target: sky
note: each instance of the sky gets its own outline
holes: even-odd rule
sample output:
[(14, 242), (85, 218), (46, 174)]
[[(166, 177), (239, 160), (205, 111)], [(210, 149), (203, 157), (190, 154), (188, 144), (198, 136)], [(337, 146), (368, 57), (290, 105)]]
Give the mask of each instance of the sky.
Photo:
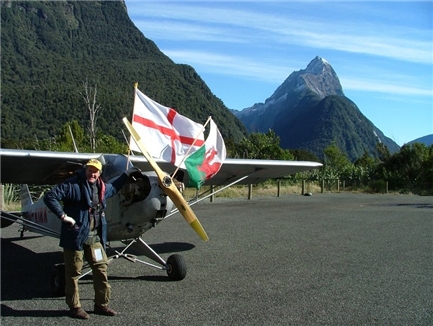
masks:
[(388, 137), (401, 146), (410, 141), (433, 133), (433, 1), (427, 1), (285, 1), (203, 1), (125, 0), (129, 16), (138, 29), (175, 63), (191, 65), (208, 86), (214, 95), (221, 99), (228, 108), (238, 110), (250, 107), (256, 103), (265, 102), (292, 72), (306, 68), (309, 62), (318, 56), (329, 62), (338, 76), (345, 95), (354, 102), (365, 116)]

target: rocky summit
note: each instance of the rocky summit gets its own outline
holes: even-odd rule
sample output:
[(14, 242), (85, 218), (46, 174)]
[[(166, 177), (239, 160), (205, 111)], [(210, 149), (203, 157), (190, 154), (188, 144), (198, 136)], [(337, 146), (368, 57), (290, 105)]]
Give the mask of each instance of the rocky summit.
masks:
[(376, 156), (377, 152), (376, 147), (378, 143), (384, 143), (392, 153), (398, 150), (398, 145), (387, 137), (364, 116), (354, 102), (345, 97), (339, 78), (329, 62), (317, 55), (305, 69), (293, 72), (264, 103), (258, 103), (241, 111), (233, 112), (242, 121), (250, 132), (266, 132), (271, 128), (281, 139), (281, 147), (289, 149), (302, 149), (310, 151), (320, 158), (323, 158), (323, 149), (334, 143), (353, 161), (360, 157), (365, 153)]

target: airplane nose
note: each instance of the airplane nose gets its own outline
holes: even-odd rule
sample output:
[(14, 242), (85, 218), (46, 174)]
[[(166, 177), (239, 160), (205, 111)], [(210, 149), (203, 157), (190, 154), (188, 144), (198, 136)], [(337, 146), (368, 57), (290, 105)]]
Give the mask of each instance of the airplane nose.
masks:
[(133, 179), (129, 179), (120, 192), (121, 196), (122, 196), (122, 200), (121, 204), (124, 206), (128, 206), (136, 202), (143, 201), (148, 197), (152, 190), (151, 181), (147, 175), (141, 174), (140, 178)]
[(173, 208), (173, 203), (163, 190), (159, 185), (157, 175), (153, 172), (142, 172), (141, 177), (134, 179), (129, 179), (122, 189), (120, 191), (121, 205), (125, 208), (131, 209), (136, 212), (145, 217), (147, 221), (163, 219)]
[(159, 186), (157, 182), (157, 177), (152, 184), (152, 188), (151, 192), (144, 202), (143, 204), (143, 208), (145, 215), (153, 218), (154, 219), (161, 219), (165, 217), (167, 213), (171, 211), (173, 207), (173, 204), (171, 200)]

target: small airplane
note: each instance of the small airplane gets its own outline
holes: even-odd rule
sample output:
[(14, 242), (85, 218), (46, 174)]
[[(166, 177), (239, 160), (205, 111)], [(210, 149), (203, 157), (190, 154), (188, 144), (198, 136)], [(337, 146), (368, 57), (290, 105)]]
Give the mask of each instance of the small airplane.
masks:
[[(255, 184), (274, 178), (279, 178), (299, 172), (321, 167), (322, 163), (303, 161), (261, 160), (253, 159), (226, 159), (219, 172), (213, 177), (206, 181), (205, 185), (219, 186), (218, 190), (213, 190), (205, 196), (198, 197), (187, 204), (179, 190), (179, 185), (188, 184), (188, 175), (180, 170), (172, 177), (176, 167), (169, 163), (153, 159), (148, 153), (140, 138), (130, 124), (124, 119), (125, 124), (142, 152), (143, 156), (131, 156), (116, 154), (62, 152), (10, 149), (0, 149), (1, 169), (1, 183), (21, 184), (22, 211), (17, 213), (1, 211), (2, 227), (8, 226), (15, 222), (22, 225), (21, 236), (27, 230), (56, 238), (60, 237), (61, 222), (45, 205), (42, 200), (32, 201), (27, 184), (40, 185), (54, 185), (70, 177), (90, 159), (99, 159), (103, 164), (103, 172), (101, 177), (107, 182), (119, 175), (132, 166), (138, 167), (141, 171), (131, 176), (123, 188), (113, 197), (107, 200), (106, 216), (108, 225), (108, 241), (121, 241), (127, 246), (121, 251), (114, 250), (116, 254), (110, 257), (109, 261), (120, 258), (166, 271), (169, 279), (179, 281), (186, 277), (186, 265), (182, 256), (174, 253), (165, 260), (142, 239), (142, 235), (165, 219), (179, 212), (200, 236), (203, 240), (207, 241), (207, 235), (190, 206), (195, 204), (235, 184)], [(51, 274), (51, 287), (54, 294), (60, 296), (64, 295), (64, 264), (56, 264)], [(138, 244), (143, 254), (158, 265), (141, 260), (135, 256), (125, 252), (134, 244)], [(92, 271), (81, 274), (81, 278)]]

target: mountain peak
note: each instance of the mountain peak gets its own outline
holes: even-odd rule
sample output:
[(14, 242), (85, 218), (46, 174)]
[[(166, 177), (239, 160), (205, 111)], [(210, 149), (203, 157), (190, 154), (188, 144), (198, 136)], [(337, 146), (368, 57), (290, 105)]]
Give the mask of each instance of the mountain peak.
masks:
[(271, 97), (266, 100), (267, 103), (269, 100), (274, 101), (288, 96), (288, 93), (292, 93), (294, 92), (300, 94), (310, 91), (318, 95), (322, 99), (330, 95), (345, 96), (341, 85), (337, 75), (328, 61), (318, 56), (316, 56), (307, 66), (307, 68), (292, 72), (284, 82), (277, 89)]
[(345, 97), (338, 77), (329, 62), (323, 58), (317, 56), (303, 69), (292, 72), (270, 97), (263, 103), (259, 103), (236, 114), (248, 129), (253, 132), (266, 132), (271, 128), (280, 138), (280, 147), (288, 149), (305, 149), (311, 151), (318, 157), (322, 157), (324, 148), (333, 142), (338, 143), (351, 160), (355, 160), (363, 155), (366, 150), (376, 156), (376, 145), (378, 141), (384, 143), (391, 152), (398, 150), (398, 145), (388, 138), (367, 119), (360, 111), (356, 104)]
[(343, 90), (338, 77), (329, 62), (322, 58), (317, 55), (308, 65), (305, 70), (301, 70), (297, 73), (299, 74), (297, 80), (300, 86), (305, 87), (312, 91), (318, 95), (322, 98), (325, 98), (326, 96), (333, 95), (344, 96)]
[[(328, 61), (318, 56), (317, 56), (308, 64), (307, 68), (292, 72), (286, 79), (264, 103), (257, 103), (250, 107), (243, 110), (236, 114), (249, 130), (266, 132), (273, 124), (276, 117), (281, 110), (288, 110), (297, 106), (296, 102), (305, 97), (306, 93), (314, 94), (319, 100), (331, 95), (344, 96), (344, 94), (339, 79), (337, 75)], [(266, 111), (266, 115), (262, 114)]]
[(310, 73), (316, 75), (325, 72), (326, 69), (332, 69), (332, 68), (328, 62), (324, 59), (318, 56), (316, 56), (308, 65), (306, 69), (305, 68), (305, 72)]

